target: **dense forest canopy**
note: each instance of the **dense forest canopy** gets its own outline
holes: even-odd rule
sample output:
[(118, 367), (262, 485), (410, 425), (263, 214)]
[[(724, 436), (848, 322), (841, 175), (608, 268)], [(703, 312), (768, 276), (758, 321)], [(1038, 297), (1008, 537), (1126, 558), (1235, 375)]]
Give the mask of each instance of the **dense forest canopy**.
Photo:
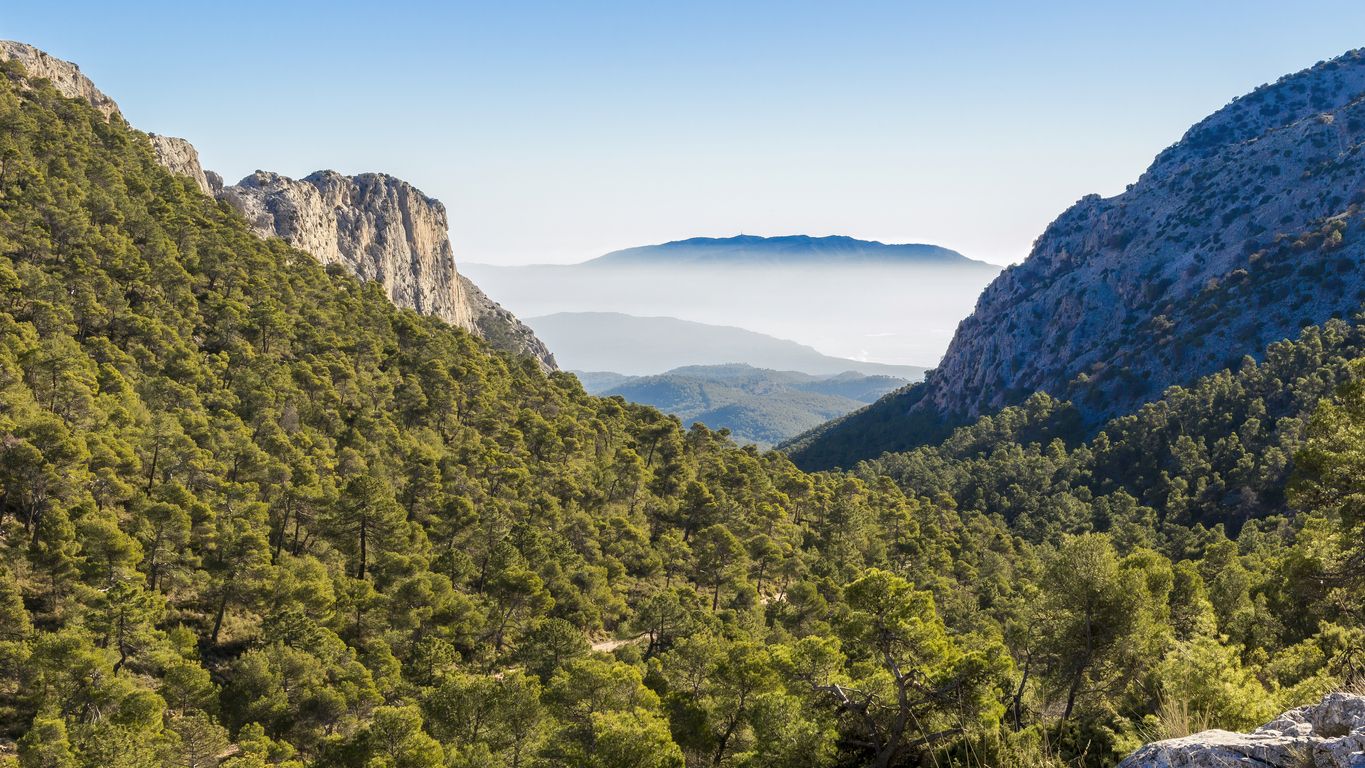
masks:
[(884, 460), (883, 472), (804, 474), (785, 459), (622, 400), (587, 397), (574, 377), (497, 355), (471, 335), (390, 305), (376, 287), (321, 268), (309, 255), (251, 235), (237, 215), (157, 165), (146, 137), (6, 65), (0, 88), (0, 765), (131, 767), (727, 766), (1104, 765), (1146, 739), (1204, 722), (1240, 728), (1346, 681), (1360, 662), (1362, 607), (1349, 565), (1360, 556), (1362, 399), (1357, 328), (1337, 323), (1280, 349), (1284, 356), (1175, 394), (1106, 434), (1109, 444), (1066, 445), (1064, 405), (1041, 400), (971, 428), (935, 450)]

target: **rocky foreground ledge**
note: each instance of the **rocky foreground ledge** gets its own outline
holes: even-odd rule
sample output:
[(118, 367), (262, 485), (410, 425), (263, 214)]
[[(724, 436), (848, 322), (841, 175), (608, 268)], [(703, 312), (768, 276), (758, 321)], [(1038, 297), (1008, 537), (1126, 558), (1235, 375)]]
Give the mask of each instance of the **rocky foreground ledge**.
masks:
[(1216, 730), (1205, 731), (1191, 736), (1148, 744), (1122, 761), (1118, 768), (1230, 768), (1234, 766), (1254, 766), (1258, 768), (1365, 768), (1365, 696), (1331, 692), (1320, 703), (1294, 709), (1250, 733), (1245, 734)]

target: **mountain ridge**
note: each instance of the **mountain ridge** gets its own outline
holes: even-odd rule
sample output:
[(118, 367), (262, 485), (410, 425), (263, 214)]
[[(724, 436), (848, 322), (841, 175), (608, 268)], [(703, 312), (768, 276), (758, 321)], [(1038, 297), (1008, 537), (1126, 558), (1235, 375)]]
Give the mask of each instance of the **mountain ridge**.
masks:
[(1157, 157), (1136, 182), (1116, 197), (1085, 196), (1047, 227), (1024, 262), (1006, 269), (983, 291), (972, 314), (959, 325), (941, 363), (924, 383), (800, 439), (790, 447), (806, 468), (840, 465), (937, 440), (957, 424), (1021, 401), (1037, 390), (1074, 402), (1089, 428), (1155, 398), (1165, 389), (1259, 354), (1269, 343), (1296, 336), (1302, 326), (1350, 315), (1365, 297), (1365, 280), (1359, 268), (1365, 253), (1365, 166), (1359, 155), (1365, 135), (1365, 54), (1357, 49), (1254, 90), (1200, 121)]
[[(460, 276), (453, 255), (444, 205), (402, 180), (380, 172), (345, 176), (334, 171), (320, 170), (299, 181), (261, 170), (226, 188), (218, 175), (202, 167), (196, 147), (186, 139), (151, 133), (145, 134), (159, 163), (173, 173), (190, 179), (202, 194), (227, 202), (249, 221), (254, 232), (264, 238), (277, 236), (311, 254), (325, 265), (340, 265), (363, 279), (377, 281), (395, 304), (439, 317), (458, 328), (498, 341), (498, 348), (513, 355), (533, 357), (546, 371), (557, 369), (552, 353), (518, 319)], [(17, 41), (0, 41), (0, 61), (18, 61), (32, 77), (47, 80), (63, 96), (87, 102), (107, 120), (123, 118), (116, 102), (102, 91), (74, 64)]]
[(727, 237), (696, 237), (617, 250), (586, 261), (576, 266), (645, 266), (689, 264), (763, 265), (778, 264), (887, 264), (933, 266), (947, 265), (998, 269), (1000, 267), (969, 258), (956, 251), (938, 245), (914, 243), (890, 244), (842, 235), (822, 236), (799, 235), (763, 236), (742, 235)]

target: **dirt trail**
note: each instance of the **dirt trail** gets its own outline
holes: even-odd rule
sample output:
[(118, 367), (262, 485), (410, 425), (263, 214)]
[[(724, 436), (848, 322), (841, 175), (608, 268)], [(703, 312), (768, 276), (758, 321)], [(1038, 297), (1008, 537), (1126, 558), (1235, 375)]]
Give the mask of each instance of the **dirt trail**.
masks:
[(621, 639), (612, 639), (594, 642), (590, 645), (591, 651), (609, 653), (623, 646), (640, 642), (646, 639), (646, 635), (642, 634), (631, 638)]

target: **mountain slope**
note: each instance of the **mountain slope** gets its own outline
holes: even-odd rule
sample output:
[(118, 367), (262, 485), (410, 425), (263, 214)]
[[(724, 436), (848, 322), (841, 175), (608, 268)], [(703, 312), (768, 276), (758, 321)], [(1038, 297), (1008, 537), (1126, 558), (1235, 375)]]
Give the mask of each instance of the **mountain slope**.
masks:
[[(525, 325), (459, 275), (448, 236), (445, 206), (404, 181), (382, 173), (347, 177), (332, 171), (320, 171), (300, 181), (260, 171), (227, 188), (219, 176), (202, 168), (196, 148), (185, 139), (148, 133), (157, 162), (172, 172), (190, 178), (202, 193), (224, 200), (245, 216), (259, 237), (279, 237), (312, 254), (325, 265), (338, 265), (356, 276), (379, 283), (395, 304), (439, 317), (456, 326), (497, 341), (494, 346), (513, 355), (535, 357), (548, 371), (555, 368), (553, 356)], [(17, 61), (32, 77), (46, 79), (61, 95), (87, 102), (107, 119), (122, 118), (116, 102), (97, 88), (76, 66), (18, 41), (0, 41), (0, 61)]]
[(881, 375), (870, 376), (852, 372), (822, 376), (787, 371), (767, 370), (745, 365), (685, 366), (658, 375), (631, 377), (600, 373), (579, 375), (588, 393), (604, 396), (619, 395), (632, 402), (649, 405), (679, 417), (685, 425), (700, 422), (713, 429), (727, 428), (736, 439), (766, 447), (778, 443), (829, 419), (848, 413), (907, 383), (904, 379)]
[[(511, 359), (449, 323), (392, 305), (381, 286), (320, 265), (313, 255), (255, 235), (242, 217), (163, 168), (150, 138), (0, 61), (0, 727), (0, 766), (296, 768), (572, 767), (1022, 765), (1111, 766), (1170, 711), (1166, 696), (1233, 729), (1341, 683), (1360, 658), (1360, 447), (1365, 408), (1361, 369), (1306, 432), (1317, 475), (1301, 476), (1295, 514), (1246, 526), (1236, 542), (1214, 529), (1165, 524), (1120, 492), (1063, 500), (1071, 516), (1030, 543), (1006, 528), (997, 498), (954, 485), (941, 501), (904, 495), (887, 477), (802, 473), (778, 453), (757, 451), (640, 405), (587, 396), (572, 376)], [(1171, 423), (1115, 443), (1119, 469), (1134, 455), (1183, 470), (1159, 491), (1174, 499), (1213, 495), (1250, 476), (1281, 479), (1295, 421), (1260, 418), (1303, 411), (1336, 380), (1337, 356), (1359, 358), (1361, 334), (1329, 323), (1323, 337), (1281, 347), (1265, 377), (1248, 365), (1233, 388), (1215, 378)], [(1003, 474), (977, 478), (1015, 501), (1032, 458), (1067, 459), (1059, 443), (1019, 450), (1008, 440), (1046, 438), (1025, 416), (975, 430), (951, 450), (969, 461), (988, 455)], [(1048, 472), (1035, 472), (1041, 509), (1057, 512)]]
[(704, 324), (667, 317), (642, 317), (610, 312), (572, 312), (529, 318), (525, 321), (555, 350), (559, 361), (568, 369), (591, 371), (609, 371), (631, 375), (649, 375), (685, 366), (742, 363), (758, 368), (827, 375), (853, 371), (869, 375), (886, 375), (913, 381), (921, 378), (924, 368), (864, 362), (825, 355), (808, 346), (735, 327)]
[(460, 274), (458, 278), (464, 296), (469, 308), (475, 333), (487, 341), (496, 349), (521, 357), (529, 357), (536, 360), (547, 370), (558, 370), (556, 358), (544, 341), (537, 337), (532, 329), (500, 304), (492, 299), (467, 276)]
[(106, 119), (121, 115), (117, 103), (97, 88), (93, 82), (81, 72), (76, 64), (57, 58), (30, 45), (16, 41), (0, 40), (0, 61), (11, 61), (20, 63), (28, 79), (18, 82), (18, 88), (31, 88), (29, 80), (46, 80), (58, 93), (68, 98), (79, 99), (87, 103)]
[[(700, 660), (714, 680), (739, 659), (763, 687), (754, 696), (781, 699), (783, 721), (814, 737), (797, 742), (834, 765), (838, 722), (824, 693), (780, 683), (781, 660), (760, 596), (808, 571), (843, 584), (888, 561), (912, 530), (916, 546), (947, 552), (947, 544), (918, 534), (921, 508), (895, 491), (844, 478), (806, 477), (778, 454), (762, 454), (643, 406), (587, 396), (573, 377), (495, 354), (486, 342), (437, 318), (394, 306), (379, 283), (361, 281), (276, 238), (259, 238), (244, 218), (161, 166), (150, 138), (33, 78), (13, 62), (0, 62), (0, 626), (0, 765), (118, 768), (297, 766), (597, 765), (681, 768), (685, 743), (692, 762), (720, 754), (709, 725), (644, 684), (644, 668), (678, 680)], [(929, 603), (917, 610), (949, 658), (992, 669), (949, 635)], [(589, 636), (648, 632), (651, 638), (616, 655), (590, 652)], [(689, 546), (717, 553), (720, 571), (694, 568)], [(626, 755), (606, 764), (590, 757), (605, 742)], [(838, 537), (841, 550), (821, 556), (818, 543)], [(920, 715), (947, 718), (948, 708), (931, 703)], [(745, 733), (769, 722), (744, 712)], [(969, 722), (989, 722), (990, 708), (978, 707)], [(859, 510), (856, 536), (842, 511)], [(795, 749), (764, 736), (769, 752)], [(748, 545), (769, 542), (751, 561)]]
[(615, 251), (585, 262), (584, 266), (673, 266), (683, 264), (721, 266), (786, 265), (839, 265), (884, 264), (975, 267), (998, 270), (995, 266), (970, 259), (951, 249), (929, 244), (888, 244), (842, 236), (813, 237), (805, 235), (769, 237), (741, 235), (725, 238), (700, 237)]
[(793, 445), (793, 456), (807, 468), (839, 465), (933, 441), (950, 427), (1042, 391), (1074, 401), (1087, 426), (1132, 410), (1171, 384), (1188, 381), (1260, 352), (1270, 342), (1295, 337), (1302, 326), (1351, 314), (1365, 298), (1365, 224), (1360, 205), (1365, 202), (1365, 54), (1355, 51), (1258, 89), (1195, 125), (1178, 143), (1161, 153), (1136, 184), (1115, 198), (1086, 197), (1060, 216), (1039, 238), (1026, 262), (1006, 270), (983, 292), (972, 315), (960, 324), (942, 361), (922, 387), (899, 394)]
[(1299, 340), (1272, 343), (1258, 364), (1248, 358), (1234, 370), (1220, 371), (1166, 391), (1162, 397), (1128, 414), (1107, 421), (1094, 439), (1078, 441), (1081, 423), (1077, 408), (1043, 394), (957, 429), (944, 441), (862, 463), (857, 471), (867, 477), (891, 477), (913, 496), (953, 499), (958, 508), (1002, 515), (1022, 536), (1041, 537), (1043, 531), (1061, 528), (1074, 533), (1093, 525), (1093, 501), (1121, 491), (1149, 509), (1158, 524), (1221, 526), (1234, 533), (1250, 521), (1287, 513), (1286, 487), (1318, 404), (1361, 373), (1359, 361), (1365, 357), (1365, 314), (1349, 322), (1335, 320), (1305, 329)]

